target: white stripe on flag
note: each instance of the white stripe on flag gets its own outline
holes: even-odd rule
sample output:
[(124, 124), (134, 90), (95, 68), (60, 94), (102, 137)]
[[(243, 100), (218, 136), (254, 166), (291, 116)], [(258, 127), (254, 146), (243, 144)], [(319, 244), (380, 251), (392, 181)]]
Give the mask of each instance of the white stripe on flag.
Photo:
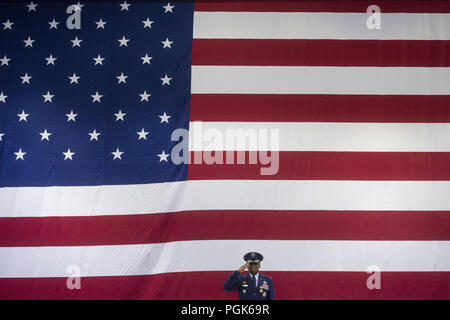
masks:
[(225, 93), (244, 94), (382, 94), (389, 95), (394, 94), (417, 95), (445, 95), (450, 94), (450, 68), (400, 67), (332, 67), (288, 66), (192, 66), (192, 74), (191, 93), (196, 94)]
[(302, 180), (198, 180), (179, 182), (133, 185), (88, 186), (76, 187), (24, 187), (0, 189), (1, 217), (85, 216), (107, 215), (145, 214), (182, 211), (187, 210), (382, 210), (450, 210), (450, 181), (368, 181)]
[[(450, 123), (365, 123), (357, 122), (351, 123), (337, 122), (191, 122), (189, 134), (189, 150), (194, 151), (214, 150), (235, 151), (256, 151), (260, 150), (289, 151), (350, 151), (373, 152), (450, 152)], [(270, 142), (273, 137), (274, 143)]]
[(280, 271), (354, 271), (365, 272), (369, 266), (376, 265), (383, 271), (450, 271), (450, 241), (328, 241), (324, 240), (306, 241), (282, 240), (208, 240), (206, 241), (188, 241), (151, 244), (105, 246), (29, 247), (0, 248), (0, 278), (39, 277), (68, 277), (67, 268), (72, 265), (79, 266), (82, 277), (98, 276), (146, 275), (173, 272), (234, 270), (243, 263), (242, 258), (243, 254), (249, 251), (264, 252), (263, 270)]
[(367, 24), (368, 14), (364, 13), (289, 12), (194, 12), (194, 38), (243, 39), (362, 39), (385, 40), (450, 40), (450, 14), (406, 13), (381, 13), (381, 29), (368, 29)]

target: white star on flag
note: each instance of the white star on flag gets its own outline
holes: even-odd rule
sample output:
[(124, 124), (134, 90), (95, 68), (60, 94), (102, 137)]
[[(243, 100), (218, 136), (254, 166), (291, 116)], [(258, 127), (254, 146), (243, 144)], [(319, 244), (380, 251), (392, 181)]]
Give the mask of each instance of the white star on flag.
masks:
[(169, 40), (167, 37), (165, 41), (161, 41), (163, 44), (163, 48), (167, 48), (165, 47), (171, 48), (171, 43), (172, 45), (173, 41), (169, 41)]
[(119, 81), (118, 80), (119, 85), (121, 82), (126, 83), (126, 78), (127, 80), (128, 76), (125, 76), (123, 73), (123, 71), (120, 76), (116, 76), (116, 77)]
[(128, 4), (125, 0), (123, 4), (119, 4), (121, 7), (121, 11), (125, 10), (129, 11), (128, 7), (132, 5), (130, 4)]
[(6, 133), (0, 133), (0, 141), (3, 141), (2, 138), (5, 134)]
[(42, 136), (41, 141), (44, 140), (50, 141), (49, 140), (49, 136), (53, 133), (49, 133), (48, 134), (47, 129), (45, 129), (44, 132), (38, 133)]
[(118, 40), (120, 43), (120, 47), (122, 46), (126, 46), (127, 48), (127, 44), (130, 40), (125, 38), (125, 36), (123, 36), (122, 39), (118, 39)]
[(76, 121), (75, 117), (79, 114), (74, 114), (72, 109), (71, 112), (69, 114), (65, 114), (68, 118), (67, 122), (72, 121), (76, 122), (74, 121)]
[(104, 22), (102, 19), (102, 17), (98, 22), (94, 22), (97, 24), (97, 29), (101, 28), (104, 29), (106, 28), (104, 27), (107, 22)]
[(28, 153), (24, 152), (23, 153), (21, 148), (20, 147), (19, 151), (14, 153), (16, 155), (16, 159), (14, 160), (22, 159), (20, 160), (24, 160), (23, 156)]
[(161, 154), (158, 154), (158, 157), (160, 157), (160, 161), (159, 162), (165, 161), (168, 162), (167, 157), (168, 159), (169, 154), (166, 154), (164, 150), (163, 150)]
[(144, 101), (145, 101), (149, 102), (148, 98), (152, 95), (151, 94), (147, 94), (146, 91), (145, 89), (144, 93), (138, 95), (141, 97), (141, 102)]
[(32, 76), (28, 76), (27, 72), (23, 77), (19, 77), (22, 79), (22, 84), (26, 83), (30, 84), (29, 80), (33, 77)]
[(54, 21), (48, 22), (50, 24), (50, 28), (48, 29), (53, 29), (51, 28), (57, 29), (57, 24), (58, 26), (59, 22), (55, 21), (54, 17), (53, 20)]
[(143, 59), (143, 64), (147, 63), (150, 64), (150, 60), (154, 57), (149, 57), (147, 53), (146, 54), (144, 57), (141, 57), (142, 61)]
[(118, 147), (115, 152), (111, 152), (114, 156), (113, 160), (118, 159), (122, 160), (121, 159), (121, 155), (125, 152), (120, 152), (119, 148)]
[(148, 16), (147, 19), (144, 21), (141, 22), (144, 23), (144, 29), (147, 27), (151, 29), (151, 24), (155, 23), (154, 22), (154, 21), (149, 20)]
[(78, 84), (78, 80), (80, 77), (81, 76), (77, 76), (74, 72), (73, 76), (71, 76), (67, 77), (71, 80), (70, 84), (74, 83)]
[(4, 28), (3, 30), (10, 29), (8, 30), (12, 30), (12, 26), (14, 23), (9, 21), (9, 18), (4, 24), (3, 22)]
[(103, 96), (104, 95), (100, 95), (98, 92), (98, 91), (94, 94), (96, 95), (91, 95), (91, 96), (93, 99), (92, 103), (96, 102), (96, 101), (100, 103), (101, 103), (101, 100), (100, 100)]
[(27, 46), (33, 47), (33, 42), (36, 40), (32, 40), (29, 35), (27, 40), (23, 40), (25, 43), (25, 47), (29, 47)]
[(54, 63), (57, 58), (54, 58), (51, 53), (50, 57), (44, 59), (48, 60), (47, 61), (47, 65), (51, 64), (54, 65), (55, 65)]
[(162, 86), (166, 84), (170, 85), (170, 80), (172, 80), (172, 78), (169, 78), (167, 75), (167, 73), (164, 78), (160, 78), (162, 81)]
[(116, 121), (120, 120), (124, 121), (124, 118), (123, 118), (126, 114), (127, 113), (122, 113), (122, 112), (120, 109), (119, 112), (114, 114), (116, 117)]
[(80, 44), (83, 40), (78, 39), (77, 35), (76, 38), (73, 40), (69, 40), (73, 43), (72, 47), (76, 47), (74, 46), (80, 47)]
[(29, 5), (25, 5), (28, 7), (28, 12), (32, 11), (36, 11), (36, 6), (37, 8), (38, 4), (34, 4), (32, 1)]
[(5, 65), (9, 66), (8, 62), (12, 59), (7, 58), (6, 54), (5, 56), (4, 54), (4, 58), (0, 59), (1, 65), (1, 66)]
[(149, 132), (144, 131), (144, 128), (141, 128), (143, 129), (139, 132), (136, 133), (140, 136), (139, 137), (138, 140), (143, 139), (147, 140), (146, 137), (149, 133)]
[(105, 58), (102, 58), (99, 54), (97, 58), (93, 58), (94, 62), (95, 60), (95, 65), (99, 64), (102, 65), (103, 65), (103, 60), (105, 60)]
[(166, 6), (163, 6), (163, 7), (165, 10), (164, 14), (165, 13), (169, 12), (173, 13), (172, 9), (176, 6), (171, 6), (169, 1)]
[(21, 114), (17, 114), (17, 115), (19, 118), (19, 122), (22, 121), (23, 121), (27, 122), (27, 118), (29, 115), (30, 114), (26, 114), (24, 110), (23, 110)]
[(84, 7), (84, 4), (80, 4), (79, 0), (77, 3), (78, 4), (73, 5), (75, 6), (75, 11), (80, 10), (81, 12), (83, 5)]
[(96, 140), (98, 141), (98, 136), (102, 133), (97, 133), (95, 128), (92, 133), (88, 133), (90, 136), (91, 137), (89, 141)]
[(71, 159), (69, 160), (73, 160), (72, 157), (75, 153), (76, 152), (71, 152), (70, 148), (68, 148), (67, 152), (63, 152), (61, 153), (65, 156), (64, 160)]
[(41, 96), (45, 97), (44, 98), (44, 103), (48, 101), (51, 102), (53, 102), (52, 99), (54, 96), (53, 94), (52, 96), (48, 90), (47, 94)]
[(0, 95), (0, 100), (1, 102), (6, 103), (6, 99), (8, 96), (3, 94), (3, 92), (1, 92)]
[(161, 118), (161, 122), (159, 123), (167, 122), (165, 123), (169, 123), (168, 119), (172, 116), (167, 115), (165, 111), (164, 114), (158, 117), (160, 117)]

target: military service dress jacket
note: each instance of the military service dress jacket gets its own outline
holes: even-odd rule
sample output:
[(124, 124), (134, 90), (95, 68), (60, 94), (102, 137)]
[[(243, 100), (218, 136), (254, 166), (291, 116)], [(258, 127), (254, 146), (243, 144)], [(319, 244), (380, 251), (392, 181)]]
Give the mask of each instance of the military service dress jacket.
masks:
[(238, 271), (234, 271), (225, 281), (223, 286), (224, 290), (229, 291), (238, 291), (238, 296), (239, 300), (275, 300), (273, 283), (271, 277), (259, 274), (258, 282), (255, 288), (251, 284), (251, 274), (241, 275)]

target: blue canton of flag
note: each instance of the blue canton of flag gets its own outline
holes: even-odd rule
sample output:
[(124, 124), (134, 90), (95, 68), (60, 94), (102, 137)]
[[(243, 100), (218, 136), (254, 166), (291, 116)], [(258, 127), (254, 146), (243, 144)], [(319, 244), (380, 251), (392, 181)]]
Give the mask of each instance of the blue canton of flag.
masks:
[[(188, 129), (189, 121), (193, 4), (185, 2), (179, 3), (135, 2), (131, 4), (126, 2), (76, 3), (70, 2), (13, 2), (0, 5), (0, 162), (0, 186), (46, 186), (124, 184), (132, 184), (187, 180), (187, 164), (175, 165), (170, 160), (170, 152), (175, 143), (171, 141), (172, 130), (179, 128)], [(80, 28), (68, 29), (76, 23), (77, 9), (79, 13)]]

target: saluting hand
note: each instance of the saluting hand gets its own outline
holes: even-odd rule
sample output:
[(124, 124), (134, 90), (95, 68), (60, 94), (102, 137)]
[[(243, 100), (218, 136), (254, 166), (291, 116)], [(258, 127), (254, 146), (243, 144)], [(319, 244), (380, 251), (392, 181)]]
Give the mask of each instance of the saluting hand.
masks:
[(248, 262), (247, 262), (239, 268), (238, 271), (240, 273), (244, 272), (248, 266)]

